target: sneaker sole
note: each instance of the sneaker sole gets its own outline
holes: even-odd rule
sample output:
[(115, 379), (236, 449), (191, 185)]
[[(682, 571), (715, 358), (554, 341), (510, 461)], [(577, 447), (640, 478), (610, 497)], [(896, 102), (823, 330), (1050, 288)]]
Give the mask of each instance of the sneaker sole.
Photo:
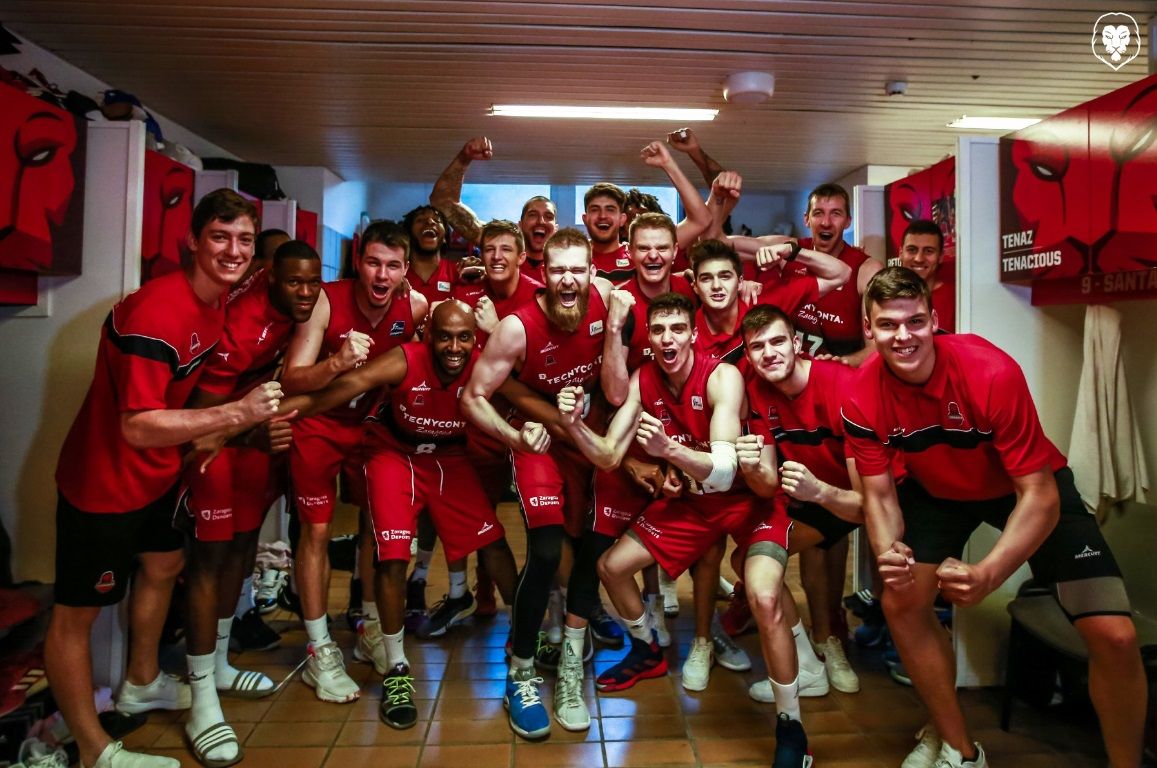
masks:
[(581, 732), (589, 730), (591, 723), (588, 712), (588, 718), (585, 723), (574, 724), (570, 724), (556, 713), (554, 716), (554, 720), (565, 730), (572, 732)]
[(191, 708), (191, 702), (189, 706), (181, 706), (180, 702), (152, 702), (124, 705), (117, 701), (113, 708), (118, 712), (129, 714), (140, 714), (152, 711), (166, 710), (169, 711), (182, 711)]
[(730, 671), (737, 672), (743, 672), (748, 671), (753, 667), (749, 658), (743, 662), (735, 662), (727, 661), (722, 658), (717, 656), (716, 659), (716, 663), (720, 666)]
[(351, 703), (360, 698), (360, 690), (353, 694), (347, 698), (342, 698), (331, 694), (323, 688), (319, 686), (316, 679), (307, 668), (302, 674), (302, 679), (305, 684), (314, 689), (317, 698), (323, 701), (334, 703)]
[(455, 626), (476, 613), (477, 604), (473, 603), (470, 608), (459, 612), (448, 622), (443, 626), (435, 630), (421, 635), (422, 639), (444, 636), (449, 629)]
[(690, 685), (685, 677), (681, 680), (682, 687), (689, 692), (702, 692), (708, 687), (710, 676), (710, 669), (700, 685), (698, 681), (693, 681)]
[[(527, 731), (517, 726), (512, 717), (508, 715), (508, 722), (513, 732), (525, 739), (534, 741), (543, 739), (549, 736), (551, 729), (549, 723), (542, 728), (535, 731)], [(508, 698), (504, 697), (503, 701), (504, 707), (509, 712), (509, 703)]]
[[(830, 691), (830, 686), (810, 686), (807, 688), (801, 688), (799, 695), (802, 698), (816, 698), (828, 695)], [(750, 686), (748, 692), (749, 698), (760, 703), (774, 703), (774, 698), (769, 699), (754, 696)]]
[(633, 677), (628, 681), (621, 683), (615, 683), (601, 684), (596, 679), (596, 687), (599, 691), (606, 692), (614, 692), (629, 689), (642, 680), (658, 678), (667, 674), (668, 666), (666, 659), (664, 657), (662, 663)]
[(858, 679), (854, 685), (836, 683), (834, 679), (833, 680), (829, 674), (830, 687), (842, 693), (852, 694), (860, 692), (860, 685)]
[(407, 730), (414, 727), (417, 722), (417, 713), (415, 708), (415, 717), (413, 721), (405, 724), (399, 724), (389, 720), (384, 712), (383, 713), (379, 707), (379, 720), (384, 724), (396, 730)]

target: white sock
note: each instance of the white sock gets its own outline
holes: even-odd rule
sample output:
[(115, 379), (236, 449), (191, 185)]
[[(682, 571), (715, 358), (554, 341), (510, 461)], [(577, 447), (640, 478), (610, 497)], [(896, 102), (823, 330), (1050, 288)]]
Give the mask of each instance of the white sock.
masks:
[(362, 611), (364, 619), (375, 621), (379, 620), (379, 616), (376, 601), (374, 600), (362, 600)]
[(259, 691), (272, 691), (275, 686), (272, 680), (262, 673), (254, 672), (244, 672), (231, 666), (228, 659), (229, 631), (233, 618), (229, 617), (218, 620), (216, 647), (214, 655), (215, 663), (215, 680), (218, 690), (230, 690), (236, 683), (239, 675), (245, 675), (241, 682), (244, 689)]
[[(190, 740), (195, 739), (208, 728), (225, 720), (220, 704), (215, 684), (215, 654), (198, 655), (188, 655), (187, 660), (192, 698), (192, 704), (185, 728)], [(206, 751), (205, 757), (214, 760), (227, 760), (235, 758), (238, 753), (238, 744), (219, 744)]]
[(399, 664), (403, 664), (409, 667), (409, 663), (405, 653), (403, 642), (404, 633), (404, 629), (394, 634), (384, 634), (385, 645), (388, 664), (391, 669)]
[(578, 659), (581, 665), (584, 654), (584, 648), (587, 631), (587, 627), (577, 628), (566, 626), (564, 628), (564, 640), (568, 654), (564, 654), (564, 659), (569, 655), (573, 655), (574, 658)]
[(457, 599), (463, 597), (466, 593), (466, 574), (464, 570), (457, 572), (449, 572), (449, 599)]
[(824, 664), (818, 657), (801, 620), (792, 627), (793, 640), (795, 644), (799, 668), (806, 669), (810, 672), (818, 672), (824, 669)]
[(424, 581), (428, 580), (428, 575), (430, 562), (433, 556), (433, 551), (419, 548), (416, 553), (415, 558), (415, 565), (413, 570), (409, 577), (410, 582), (419, 580)]
[(664, 610), (664, 601), (661, 593), (653, 594), (647, 596), (647, 604), (653, 625), (657, 630), (666, 631), (666, 618)]
[(510, 676), (517, 680), (526, 680), (535, 676), (534, 662), (533, 658), (521, 658), (516, 656), (512, 656), (509, 672)]
[(240, 619), (249, 611), (255, 607), (254, 596), (253, 577), (251, 574), (243, 581), (239, 599), (235, 611), (235, 616)]
[(304, 622), (310, 644), (315, 647), (332, 642), (329, 632), (327, 615), (321, 617), (316, 619), (305, 619)]
[(650, 643), (652, 636), (652, 632), (651, 627), (647, 620), (648, 615), (645, 609), (643, 614), (634, 620), (626, 620), (624, 621), (631, 636), (644, 642)]
[(799, 698), (799, 685), (798, 676), (791, 683), (785, 684), (780, 683), (769, 677), (774, 694), (777, 714), (787, 714), (792, 720), (801, 721), (801, 716)]

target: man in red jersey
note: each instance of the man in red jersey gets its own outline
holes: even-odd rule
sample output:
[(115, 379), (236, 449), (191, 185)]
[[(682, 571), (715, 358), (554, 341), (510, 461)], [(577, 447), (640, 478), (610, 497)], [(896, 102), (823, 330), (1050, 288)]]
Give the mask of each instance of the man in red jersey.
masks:
[[(970, 738), (956, 695), (952, 648), (930, 609), (938, 592), (959, 607), (978, 604), (1027, 560), (1037, 578), (1051, 585), (1055, 596), (1089, 651), (1090, 696), (1097, 711), (1110, 765), (1119, 768), (1140, 765), (1147, 690), (1130, 609), (1121, 574), (1093, 517), (1085, 512), (1065, 458), (1044, 434), (1022, 371), (1012, 358), (982, 338), (969, 334), (934, 335), (938, 324), (926, 281), (902, 266), (880, 271), (865, 291), (865, 331), (879, 355), (867, 362), (843, 407), (846, 434), (862, 481), (867, 528), (885, 587), (881, 602), (896, 646), (942, 740), (937, 766), (978, 768), (987, 764), (983, 749)], [(967, 539), (983, 520), (1003, 531), (990, 552), (974, 565), (957, 560)], [(907, 476), (897, 485), (890, 467), (899, 454)]]
[(411, 288), (424, 296), (430, 304), (449, 298), (458, 279), (457, 266), (452, 260), (444, 258), (441, 253), (445, 245), (447, 229), (443, 216), (435, 207), (426, 205), (414, 208), (405, 214), (401, 225), (410, 239), (409, 265), (406, 276)]
[(450, 560), (464, 559), (470, 552), (479, 551), (507, 603), (512, 603), (516, 568), (501, 526), (466, 449), (467, 422), (460, 408), (460, 399), (477, 359), (473, 313), (462, 303), (451, 299), (435, 307), (426, 340), (407, 343), (342, 376), (318, 393), (287, 399), (284, 409), (311, 413), (346, 402), (360, 394), (387, 387), (387, 394), (369, 423), (365, 467), (370, 515), (373, 523), (376, 559), (376, 596), (384, 639), (384, 660), (374, 659), (377, 672), (384, 675), (380, 719), (392, 728), (411, 728), (417, 720), (413, 679), (403, 645), (407, 564), (420, 510), (428, 510)]
[[(358, 277), (326, 283), (308, 322), (297, 326), (287, 352), (283, 380), (288, 394), (308, 392), (321, 388), (340, 375), (412, 339), (427, 313), (428, 303), (420, 292), (402, 292), (410, 241), (402, 227), (388, 220), (372, 223), (363, 234), (354, 264)], [(348, 702), (358, 698), (358, 686), (345, 671), (342, 655), (327, 628), (328, 546), (335, 496), (334, 481), (343, 468), (355, 501), (364, 502), (364, 479), (361, 455), (364, 419), (373, 405), (373, 396), (361, 395), (343, 405), (294, 423), (290, 469), (302, 531), (296, 558), (295, 574), (309, 641), (309, 660), (302, 679), (325, 701)], [(368, 598), (363, 605), (371, 612), (359, 630), (358, 655), (368, 661), (385, 653), (374, 602)], [(363, 589), (369, 594), (369, 578), (363, 580)]]
[[(794, 522), (790, 547), (793, 554), (817, 547), (822, 549), (842, 540), (863, 521), (858, 479), (850, 470), (839, 407), (854, 384), (855, 370), (837, 361), (813, 360), (802, 355), (802, 343), (795, 331), (789, 315), (779, 307), (761, 304), (748, 311), (741, 322), (750, 376), (746, 379), (751, 434), (739, 440), (749, 442), (761, 434), (782, 459), (781, 484), (788, 497), (788, 513)], [(829, 675), (824, 668), (836, 665), (843, 655), (830, 650), (822, 663), (817, 657), (789, 593), (784, 595), (783, 607), (794, 636), (799, 665), (801, 696), (823, 696), (831, 686), (855, 692), (838, 668)], [(820, 649), (833, 646), (832, 628), (825, 611), (812, 615), (812, 632)], [(772, 684), (765, 679), (752, 684), (748, 694), (758, 701), (774, 701)], [(819, 605), (826, 597), (820, 594), (812, 598)]]
[[(461, 194), (465, 173), (470, 164), (476, 160), (489, 161), (493, 156), (493, 144), (485, 137), (476, 137), (467, 142), (443, 172), (435, 184), (430, 197), (430, 203), (440, 210), (454, 229), (469, 241), (480, 244), (483, 223), (470, 208), (461, 202)], [(554, 203), (544, 196), (533, 196), (527, 200), (523, 207), (518, 224), (523, 236), (526, 256), (526, 267), (524, 271), (536, 279), (540, 277), (543, 260), (543, 249), (547, 239), (557, 231), (557, 209)]]
[(778, 485), (772, 451), (758, 445), (743, 474), (756, 479), (750, 488), (736, 476), (738, 465), (735, 442), (739, 437), (744, 390), (742, 376), (735, 367), (694, 350), (694, 307), (688, 298), (673, 293), (653, 299), (648, 309), (648, 329), (654, 356), (632, 375), (628, 400), (612, 419), (605, 438), (595, 433), (577, 417), (583, 389), (575, 387), (564, 389), (557, 398), (567, 429), (583, 452), (597, 466), (608, 469), (619, 465), (631, 442), (637, 442), (650, 456), (670, 464), (677, 472), (667, 483), (672, 498), (649, 506), (599, 562), (599, 575), (631, 635), (631, 649), (623, 660), (600, 675), (595, 683), (605, 692), (626, 689), (640, 680), (664, 675), (667, 665), (641, 601), (635, 581), (637, 571), (656, 562), (675, 578), (721, 538), (732, 534), (747, 556), (746, 572), (769, 668), (784, 684), (777, 689), (781, 718), (778, 723), (776, 765), (784, 768), (810, 765), (799, 710), (795, 654), (791, 635), (781, 620), (778, 602), (787, 556), (789, 523), (782, 505), (761, 505), (753, 491), (772, 496)]
[(103, 327), (93, 383), (63, 445), (56, 475), (59, 492), (56, 559), (56, 602), (46, 640), (45, 659), (53, 694), (78, 745), (81, 765), (102, 768), (175, 768), (177, 760), (128, 752), (103, 731), (94, 708), (90, 640), (92, 626), (101, 608), (121, 601), (134, 570), (131, 646), (126, 679), (118, 697), (118, 709), (129, 712), (190, 707), (189, 688), (158, 671), (158, 646), (174, 581), (182, 566), (182, 537), (170, 526), (181, 462), (178, 446), (223, 429), (239, 433), (275, 415), (282, 393), (276, 381), (261, 385), (238, 401), (207, 409), (185, 409), (185, 405), (221, 335), (224, 320), (223, 297), (242, 276), (251, 258), (258, 219), (255, 207), (230, 190), (217, 190), (204, 197), (195, 209), (188, 241), (193, 257), (188, 273), (176, 272), (157, 278), (113, 307)]
[[(238, 445), (225, 447), (207, 466), (195, 461), (185, 473), (188, 490), (182, 495), (180, 509), (194, 526), (187, 572), (187, 604), (186, 641), (189, 669), (204, 669), (193, 688), (192, 711), (186, 729), (192, 738), (225, 719), (218, 700), (218, 690), (251, 699), (273, 693), (274, 682), (259, 672), (240, 671), (229, 664), (228, 652), (237, 594), (245, 574), (252, 572), (260, 529), (268, 507), (282, 492), (281, 474), (269, 452), (287, 450), (290, 424), (280, 421), (278, 433), (251, 433), (238, 440)], [(316, 252), (304, 242), (287, 240), (274, 253), (269, 267), (254, 275), (228, 300), (223, 338), (206, 365), (188, 405), (201, 408), (236, 400), (272, 378), (280, 364), (295, 323), (308, 321), (321, 289), (321, 262)], [(204, 756), (217, 761), (220, 750), (210, 750)]]
[[(609, 282), (593, 276), (590, 243), (576, 228), (559, 230), (545, 245), (546, 288), (534, 300), (503, 319), (487, 343), (462, 400), (463, 409), (474, 425), (511, 448), (515, 478), (527, 525), (527, 559), (516, 592), (512, 622), (512, 657), (505, 698), (513, 731), (527, 738), (542, 738), (550, 733), (550, 721), (537, 689), (543, 678), (536, 676), (533, 665), (539, 626), (546, 610), (551, 583), (559, 567), (564, 535), (578, 540), (584, 532), (592, 468), (577, 452), (559, 445), (549, 449), (550, 441), (541, 424), (527, 421), (519, 428), (510, 424), (488, 399), (510, 375), (544, 397), (554, 397), (564, 386), (585, 385), (597, 396), (586, 404), (592, 422), (602, 418), (596, 391), (601, 364)], [(595, 560), (584, 555), (585, 538), (579, 542), (569, 581), (564, 649), (555, 694), (555, 717), (567, 730), (586, 730), (591, 718), (582, 697), (583, 649), (588, 619), (599, 599)]]
[(943, 243), (944, 235), (938, 224), (929, 220), (914, 220), (908, 226), (904, 233), (900, 250), (900, 265), (912, 270), (928, 283), (931, 293), (932, 306), (936, 308), (939, 331), (951, 333), (955, 332), (955, 310), (956, 304), (954, 267), (942, 270)]

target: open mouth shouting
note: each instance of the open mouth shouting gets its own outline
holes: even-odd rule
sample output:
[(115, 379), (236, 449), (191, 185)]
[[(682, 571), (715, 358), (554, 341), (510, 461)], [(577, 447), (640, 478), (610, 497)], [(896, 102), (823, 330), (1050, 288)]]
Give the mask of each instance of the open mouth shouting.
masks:
[(392, 287), (389, 283), (379, 283), (375, 282), (370, 287), (370, 294), (372, 299), (375, 304), (380, 304), (386, 302), (389, 298)]
[(678, 350), (674, 347), (660, 350), (660, 357), (662, 361), (668, 364), (674, 363), (678, 356)]

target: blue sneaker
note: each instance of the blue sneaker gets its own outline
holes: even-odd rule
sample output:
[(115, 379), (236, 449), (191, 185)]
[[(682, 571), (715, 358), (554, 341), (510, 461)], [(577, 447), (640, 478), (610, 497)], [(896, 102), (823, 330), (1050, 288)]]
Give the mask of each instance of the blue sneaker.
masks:
[(589, 626), (594, 639), (606, 647), (619, 648), (624, 645), (625, 631), (607, 612), (602, 604), (598, 603), (589, 618)]
[(525, 680), (518, 680), (511, 674), (507, 676), (504, 706), (508, 709), (510, 726), (515, 733), (529, 740), (541, 739), (549, 736), (551, 727), (549, 714), (541, 700), (539, 687), (544, 681), (542, 677), (532, 676)]

